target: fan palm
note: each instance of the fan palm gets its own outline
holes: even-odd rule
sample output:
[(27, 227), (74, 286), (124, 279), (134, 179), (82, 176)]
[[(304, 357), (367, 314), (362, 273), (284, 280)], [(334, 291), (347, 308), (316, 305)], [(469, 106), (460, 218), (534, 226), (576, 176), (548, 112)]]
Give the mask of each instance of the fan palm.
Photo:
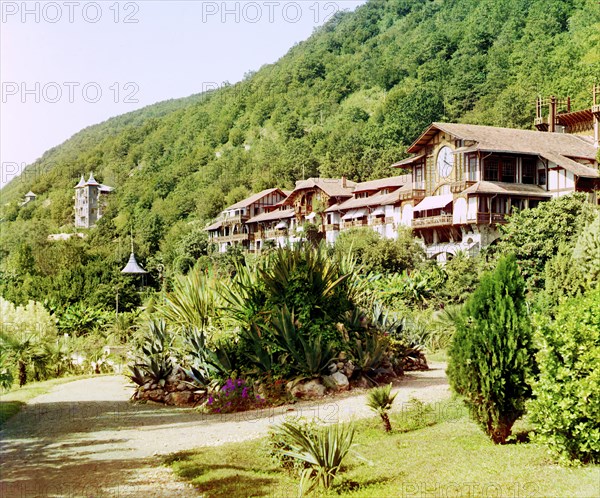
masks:
[(397, 393), (393, 395), (391, 393), (392, 383), (388, 385), (374, 388), (369, 393), (367, 397), (367, 405), (370, 409), (379, 414), (383, 422), (384, 428), (386, 432), (390, 432), (392, 429), (388, 413), (397, 395)]

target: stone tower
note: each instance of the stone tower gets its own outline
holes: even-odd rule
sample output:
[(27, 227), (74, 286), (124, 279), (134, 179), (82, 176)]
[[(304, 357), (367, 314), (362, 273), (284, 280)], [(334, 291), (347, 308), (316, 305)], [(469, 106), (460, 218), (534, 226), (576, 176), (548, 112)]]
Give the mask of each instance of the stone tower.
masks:
[(93, 176), (92, 172), (90, 176), (86, 183), (83, 174), (78, 184), (75, 187), (75, 227), (88, 228), (92, 228), (102, 216), (106, 203), (106, 196), (115, 189), (106, 185), (99, 184)]

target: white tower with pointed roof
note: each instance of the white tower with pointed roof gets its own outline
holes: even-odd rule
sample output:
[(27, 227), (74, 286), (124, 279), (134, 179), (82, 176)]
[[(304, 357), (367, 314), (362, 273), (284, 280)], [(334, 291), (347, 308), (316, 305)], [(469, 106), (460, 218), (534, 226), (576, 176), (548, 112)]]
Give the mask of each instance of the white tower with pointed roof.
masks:
[(112, 187), (98, 183), (91, 172), (89, 178), (86, 183), (83, 174), (78, 184), (74, 187), (76, 191), (75, 196), (75, 227), (88, 228), (92, 228), (102, 216), (106, 203), (106, 196), (114, 190)]

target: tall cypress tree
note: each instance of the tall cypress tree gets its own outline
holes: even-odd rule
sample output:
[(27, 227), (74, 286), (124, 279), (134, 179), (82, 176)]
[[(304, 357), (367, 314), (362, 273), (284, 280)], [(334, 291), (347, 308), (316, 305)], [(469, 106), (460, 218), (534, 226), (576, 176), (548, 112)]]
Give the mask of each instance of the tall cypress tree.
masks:
[(477, 421), (495, 443), (504, 443), (510, 434), (513, 423), (525, 412), (525, 401), (532, 394), (528, 380), (534, 369), (534, 352), (532, 342), (532, 329), (525, 302), (525, 284), (513, 254), (500, 259), (495, 271), (484, 275), (479, 286), (466, 303), (459, 319), (449, 352), (448, 374), (452, 388), (464, 398), (473, 419)]

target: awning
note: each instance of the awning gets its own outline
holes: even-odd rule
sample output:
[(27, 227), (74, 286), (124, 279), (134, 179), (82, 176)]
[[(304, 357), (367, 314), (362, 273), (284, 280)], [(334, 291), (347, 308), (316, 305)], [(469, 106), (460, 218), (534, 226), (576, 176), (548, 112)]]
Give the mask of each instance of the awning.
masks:
[(275, 229), (287, 229), (288, 227), (287, 223), (283, 221), (280, 221), (275, 227)]
[(311, 219), (315, 218), (316, 214), (315, 212), (312, 212), (304, 217), (306, 218), (304, 219), (309, 220), (313, 220)]
[(444, 195), (430, 196), (426, 197), (414, 208), (414, 212), (431, 210), (444, 208), (453, 201), (453, 194), (446, 194)]
[(381, 216), (385, 215), (385, 208), (382, 206), (378, 207), (372, 211), (371, 215), (374, 216)]
[(364, 209), (355, 209), (357, 210), (352, 210), (347, 213), (343, 216), (342, 215), (342, 220), (347, 220), (360, 218), (366, 216), (368, 210)]

